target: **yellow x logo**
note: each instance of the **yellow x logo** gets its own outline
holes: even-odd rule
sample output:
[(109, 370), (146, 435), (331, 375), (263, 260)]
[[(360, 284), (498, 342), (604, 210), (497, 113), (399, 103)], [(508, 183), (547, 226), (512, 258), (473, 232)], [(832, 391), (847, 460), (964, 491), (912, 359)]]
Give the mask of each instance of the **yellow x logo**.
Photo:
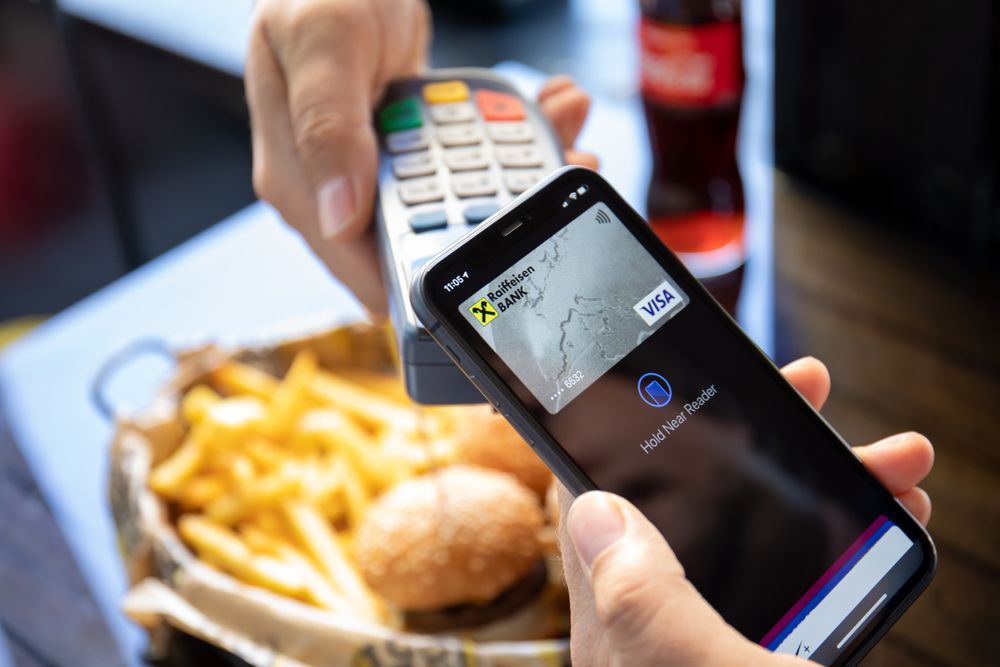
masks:
[(499, 315), (491, 303), (484, 298), (477, 301), (470, 309), (473, 314), (484, 327)]

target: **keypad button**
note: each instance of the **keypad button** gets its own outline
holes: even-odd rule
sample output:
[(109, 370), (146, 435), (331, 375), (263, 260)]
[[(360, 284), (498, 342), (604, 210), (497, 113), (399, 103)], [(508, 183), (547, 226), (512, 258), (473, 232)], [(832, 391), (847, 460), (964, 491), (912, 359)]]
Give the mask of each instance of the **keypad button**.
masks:
[(423, 92), (424, 100), (431, 105), (466, 101), (469, 97), (469, 90), (467, 85), (463, 81), (455, 80), (450, 81), (443, 81), (426, 84), (423, 88)]
[(383, 107), (379, 113), (379, 126), (382, 134), (421, 127), (423, 123), (421, 105), (418, 97), (410, 96), (393, 102)]
[(467, 171), (481, 169), (485, 169), (489, 164), (486, 151), (481, 147), (473, 147), (469, 148), (456, 148), (444, 150), (444, 160), (447, 167), (453, 171)]
[(442, 200), (444, 196), (444, 190), (439, 179), (435, 177), (429, 178), (420, 178), (401, 182), (398, 187), (400, 197), (404, 204), (411, 205)]
[(405, 179), (431, 175), (435, 173), (437, 169), (437, 164), (428, 151), (403, 155), (392, 159), (392, 169), (396, 178), (401, 179)]
[(465, 123), (467, 124), (445, 126), (438, 129), (437, 136), (442, 145), (446, 147), (474, 145), (482, 142), (482, 131), (478, 126), (472, 123)]
[(542, 179), (544, 175), (540, 170), (508, 170), (503, 173), (504, 183), (506, 187), (512, 194), (517, 195), (531, 188)]
[(473, 225), (479, 224), (501, 209), (500, 205), (495, 203), (479, 204), (471, 205), (465, 209), (464, 214), (465, 219), (468, 224)]
[(493, 176), (487, 171), (473, 172), (456, 174), (451, 177), (451, 187), (456, 196), (464, 198), (465, 197), (486, 196), (496, 194), (497, 188), (497, 183)]
[(526, 146), (496, 146), (495, 151), (496, 157), (501, 166), (517, 168), (524, 167), (532, 167), (541, 166), (543, 160), (541, 152), (535, 145), (528, 145)]
[(419, 233), (443, 228), (447, 226), (447, 215), (445, 210), (441, 209), (418, 213), (413, 215), (410, 220), (410, 225), (413, 231)]
[(487, 131), (489, 136), (494, 142), (501, 143), (523, 143), (532, 141), (534, 138), (533, 128), (529, 123), (521, 121), (513, 122), (493, 122), (487, 123)]
[(457, 102), (453, 103), (435, 104), (428, 107), (428, 112), (432, 121), (437, 124), (447, 124), (472, 121), (476, 116), (474, 107), (469, 102)]
[(476, 91), (475, 95), (476, 103), (484, 119), (488, 121), (513, 121), (525, 119), (525, 110), (520, 100), (515, 95), (484, 89)]
[(390, 153), (400, 153), (427, 149), (429, 144), (426, 133), (423, 128), (419, 128), (393, 132), (386, 135), (386, 146)]

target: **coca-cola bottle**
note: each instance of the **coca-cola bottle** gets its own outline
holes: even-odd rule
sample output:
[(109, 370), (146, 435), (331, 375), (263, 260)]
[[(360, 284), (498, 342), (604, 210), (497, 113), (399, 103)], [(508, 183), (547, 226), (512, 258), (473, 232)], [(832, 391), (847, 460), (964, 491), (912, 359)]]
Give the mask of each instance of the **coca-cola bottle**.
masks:
[(744, 194), (736, 159), (736, 142), (744, 77), (743, 71), (740, 0), (641, 0), (642, 17), (639, 31), (641, 52), (641, 88), (653, 156), (653, 171), (647, 201), (648, 218), (656, 234), (671, 248), (727, 309), (733, 312), (739, 293), (746, 254), (744, 235)]

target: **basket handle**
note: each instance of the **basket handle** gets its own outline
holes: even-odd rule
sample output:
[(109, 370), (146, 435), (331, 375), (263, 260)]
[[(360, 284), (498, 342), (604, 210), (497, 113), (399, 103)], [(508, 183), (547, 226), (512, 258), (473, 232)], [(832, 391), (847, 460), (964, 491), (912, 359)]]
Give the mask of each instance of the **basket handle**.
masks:
[(161, 356), (176, 362), (175, 355), (165, 340), (157, 338), (142, 338), (128, 344), (111, 355), (101, 366), (90, 385), (90, 399), (96, 410), (108, 421), (113, 421), (117, 412), (116, 407), (107, 394), (107, 387), (110, 381), (122, 370), (140, 358), (148, 356)]

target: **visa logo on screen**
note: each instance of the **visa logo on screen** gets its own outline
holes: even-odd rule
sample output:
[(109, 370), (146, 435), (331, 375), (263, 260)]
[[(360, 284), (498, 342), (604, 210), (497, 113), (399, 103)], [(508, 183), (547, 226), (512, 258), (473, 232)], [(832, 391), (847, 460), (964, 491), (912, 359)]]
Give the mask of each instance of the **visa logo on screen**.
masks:
[(650, 326), (661, 320), (667, 315), (676, 312), (683, 305), (684, 300), (680, 291), (669, 280), (665, 280), (636, 303), (633, 308), (646, 324)]

